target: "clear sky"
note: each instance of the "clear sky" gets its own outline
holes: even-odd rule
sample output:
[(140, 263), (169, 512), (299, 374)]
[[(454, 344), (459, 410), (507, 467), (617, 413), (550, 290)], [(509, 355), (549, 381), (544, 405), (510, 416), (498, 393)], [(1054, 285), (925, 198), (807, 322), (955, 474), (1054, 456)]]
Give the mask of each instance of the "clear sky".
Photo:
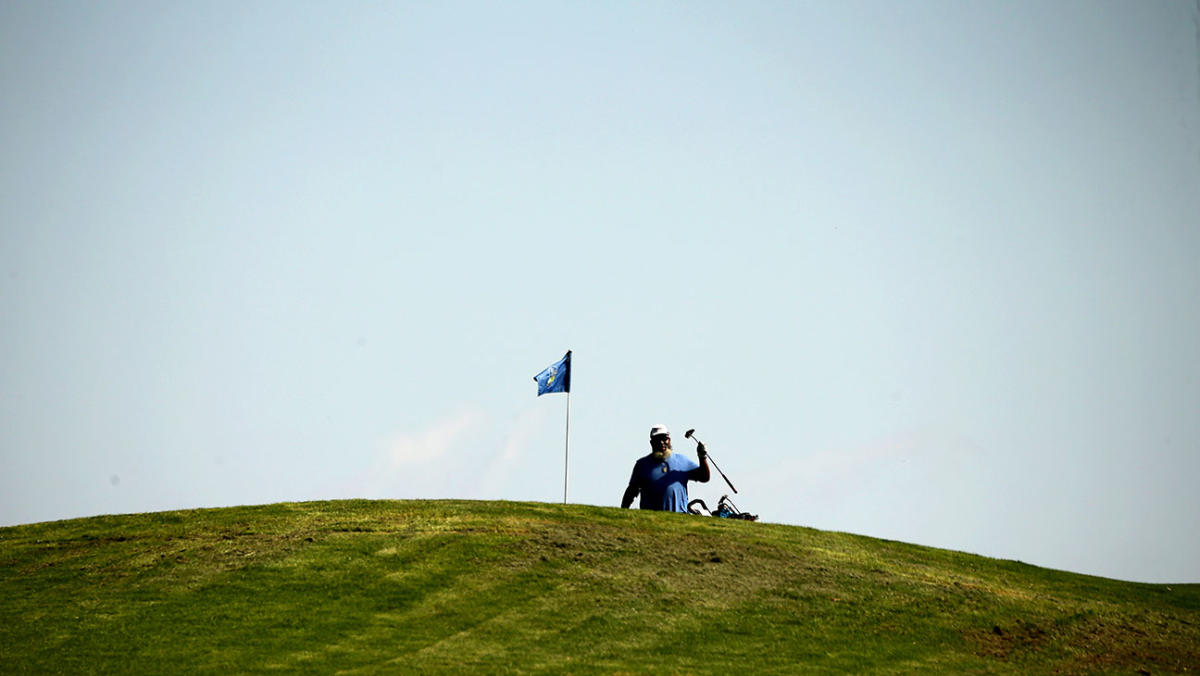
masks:
[[(570, 502), (616, 506), (653, 423), (672, 426), (677, 449), (695, 457), (682, 432), (693, 426), (738, 488), (737, 504), (769, 521), (865, 534), (1130, 580), (1200, 583), (1200, 36), (1197, 2), (230, 2), (75, 2), (4, 0), (0, 19), (0, 525), (101, 514), (335, 498), (562, 499), (565, 395), (537, 396), (533, 375), (572, 349)], [(726, 490), (720, 478), (691, 490), (711, 504)]]

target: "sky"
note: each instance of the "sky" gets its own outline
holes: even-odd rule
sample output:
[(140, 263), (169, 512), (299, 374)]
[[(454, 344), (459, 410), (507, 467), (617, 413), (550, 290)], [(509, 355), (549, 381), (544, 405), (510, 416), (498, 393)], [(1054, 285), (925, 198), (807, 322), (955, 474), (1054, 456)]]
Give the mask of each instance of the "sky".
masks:
[[(1124, 580), (1200, 583), (1200, 114), (1200, 4), (1188, 1), (776, 2), (93, 2), (3, 0), (0, 15), (0, 526), (105, 514), (330, 499), (486, 499), (562, 502), (565, 473), (569, 503), (616, 507), (653, 424), (670, 425), (677, 450), (694, 458), (691, 427), (738, 490), (734, 503), (766, 521), (887, 538)], [(533, 375), (573, 350), (572, 393), (537, 396)], [(729, 488), (716, 476), (689, 491), (712, 506)]]

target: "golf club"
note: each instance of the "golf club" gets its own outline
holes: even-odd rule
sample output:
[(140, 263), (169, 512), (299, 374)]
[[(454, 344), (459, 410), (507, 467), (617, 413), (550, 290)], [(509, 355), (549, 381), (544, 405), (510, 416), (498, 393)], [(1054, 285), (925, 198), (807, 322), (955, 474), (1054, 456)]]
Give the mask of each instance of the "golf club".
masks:
[[(735, 494), (739, 492), (738, 491), (719, 467), (712, 458), (711, 453), (707, 453), (708, 458), (709, 460), (717, 470)], [(699, 445), (703, 443), (701, 440), (694, 436), (695, 428), (689, 429), (685, 432), (685, 437), (693, 440)]]

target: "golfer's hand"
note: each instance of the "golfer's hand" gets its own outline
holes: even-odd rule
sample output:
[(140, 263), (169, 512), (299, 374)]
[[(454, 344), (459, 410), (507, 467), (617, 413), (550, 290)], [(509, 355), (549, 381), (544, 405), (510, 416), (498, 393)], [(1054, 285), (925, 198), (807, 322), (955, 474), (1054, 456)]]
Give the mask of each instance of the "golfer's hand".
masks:
[(698, 457), (701, 459), (705, 458), (707, 454), (706, 446), (702, 443), (698, 443), (697, 449)]

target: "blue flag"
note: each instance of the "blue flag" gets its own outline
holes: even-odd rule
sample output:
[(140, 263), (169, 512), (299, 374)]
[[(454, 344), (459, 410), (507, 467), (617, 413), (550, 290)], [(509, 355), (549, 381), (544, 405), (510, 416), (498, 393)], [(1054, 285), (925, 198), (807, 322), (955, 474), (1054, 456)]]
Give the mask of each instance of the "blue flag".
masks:
[(570, 392), (571, 351), (568, 351), (564, 357), (541, 372), (534, 378), (538, 385), (538, 397), (545, 393), (564, 392)]

